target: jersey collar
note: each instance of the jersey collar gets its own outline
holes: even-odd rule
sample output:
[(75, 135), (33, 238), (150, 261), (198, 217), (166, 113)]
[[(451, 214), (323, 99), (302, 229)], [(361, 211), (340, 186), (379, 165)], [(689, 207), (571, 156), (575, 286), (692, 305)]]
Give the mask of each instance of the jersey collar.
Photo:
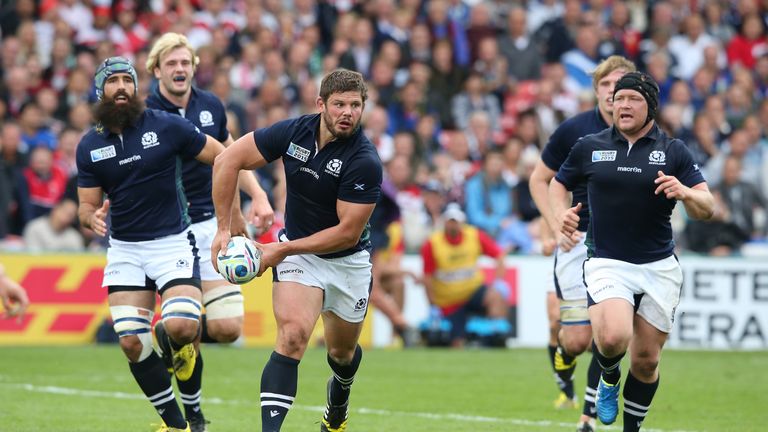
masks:
[[(161, 109), (165, 111), (169, 111), (176, 112), (180, 109), (187, 109), (187, 107), (180, 107), (176, 105), (170, 101), (161, 93), (160, 88), (160, 84), (159, 81), (152, 91), (152, 97), (156, 98)], [(191, 93), (189, 102), (190, 106), (192, 102), (195, 99), (197, 91), (194, 85), (190, 87)]]
[[(661, 132), (659, 127), (657, 123), (654, 123), (653, 127), (649, 130), (647, 134), (637, 140), (635, 144), (642, 143), (646, 141), (655, 142), (659, 137)], [(611, 137), (613, 141), (617, 143), (628, 144), (628, 140), (619, 132), (615, 125), (611, 127)]]

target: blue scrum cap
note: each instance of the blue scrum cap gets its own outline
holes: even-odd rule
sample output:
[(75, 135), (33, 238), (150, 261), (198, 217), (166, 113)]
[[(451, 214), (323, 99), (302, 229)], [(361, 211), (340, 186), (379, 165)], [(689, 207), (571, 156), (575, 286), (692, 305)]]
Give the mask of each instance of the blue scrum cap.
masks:
[(117, 56), (115, 57), (110, 57), (100, 64), (95, 74), (94, 83), (96, 90), (97, 97), (100, 101), (103, 97), (104, 85), (109, 76), (116, 73), (125, 73), (130, 74), (135, 84), (134, 89), (134, 95), (138, 95), (138, 82), (136, 70), (130, 60), (124, 57)]

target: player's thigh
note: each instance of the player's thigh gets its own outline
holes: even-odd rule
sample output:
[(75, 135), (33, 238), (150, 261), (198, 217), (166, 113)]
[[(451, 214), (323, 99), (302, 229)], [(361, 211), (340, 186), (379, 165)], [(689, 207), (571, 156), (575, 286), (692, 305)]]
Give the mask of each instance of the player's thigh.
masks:
[(123, 290), (110, 292), (108, 296), (108, 302), (110, 307), (121, 306), (132, 306), (153, 311), (155, 307), (156, 293), (154, 289), (152, 290), (143, 289), (137, 286), (135, 290)]
[(592, 327), (593, 336), (598, 346), (602, 348), (604, 345), (617, 346), (626, 346), (631, 338), (633, 330), (634, 307), (631, 303), (622, 298), (610, 298), (589, 306), (589, 314)]
[(346, 321), (331, 311), (322, 312), (325, 342), (329, 353), (333, 358), (346, 358), (351, 359), (357, 345), (363, 326), (363, 322), (354, 323)]
[(323, 301), (323, 290), (317, 287), (305, 285), (297, 282), (284, 281), (274, 283), (272, 295), (273, 299), (273, 309), (278, 329), (278, 334), (285, 331), (299, 332), (308, 339), (321, 312)]
[[(215, 217), (204, 221), (190, 225), (190, 229), (194, 235), (195, 239), (195, 244), (198, 250), (197, 254), (199, 259), (200, 279), (205, 282), (208, 281), (226, 283), (222, 276), (215, 270), (211, 261), (211, 245), (214, 239), (217, 228)], [(203, 283), (203, 291), (207, 287)]]

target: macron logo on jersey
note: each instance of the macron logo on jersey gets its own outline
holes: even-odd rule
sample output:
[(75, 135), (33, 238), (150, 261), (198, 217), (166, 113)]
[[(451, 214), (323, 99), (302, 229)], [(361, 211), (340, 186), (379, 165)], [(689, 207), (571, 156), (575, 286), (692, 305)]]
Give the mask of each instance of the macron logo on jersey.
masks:
[(143, 149), (147, 149), (159, 145), (159, 141), (156, 133), (151, 131), (145, 132), (142, 136), (141, 142), (142, 142)]
[(593, 151), (592, 154), (591, 161), (594, 162), (615, 161), (616, 159), (617, 151)]
[(111, 144), (111, 146), (99, 148), (91, 151), (90, 154), (92, 162), (97, 162), (108, 159), (116, 157), (116, 153), (115, 146)]
[(330, 174), (336, 177), (339, 177), (342, 164), (342, 161), (338, 159), (333, 159), (328, 162), (328, 163), (326, 167), (325, 172)]
[(200, 112), (199, 117), (199, 121), (201, 126), (204, 127), (214, 126), (213, 116), (211, 112), (207, 110), (204, 110)]
[(286, 153), (287, 155), (299, 160), (306, 163), (310, 155), (310, 151), (292, 142), (291, 142), (288, 148)]

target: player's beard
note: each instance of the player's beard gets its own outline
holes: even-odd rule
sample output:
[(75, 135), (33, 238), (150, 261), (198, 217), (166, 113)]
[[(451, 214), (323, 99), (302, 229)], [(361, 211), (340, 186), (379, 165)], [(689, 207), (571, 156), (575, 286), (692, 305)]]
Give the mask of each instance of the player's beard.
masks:
[(128, 97), (128, 103), (119, 105), (115, 103), (114, 98), (117, 94), (110, 99), (104, 98), (94, 106), (94, 119), (107, 130), (113, 131), (117, 130), (121, 131), (125, 128), (135, 123), (145, 109), (143, 101), (136, 96), (132, 96), (122, 93)]
[(357, 130), (360, 126), (360, 120), (355, 123), (353, 127), (349, 128), (349, 130), (345, 132), (335, 130), (335, 125), (329, 113), (327, 111), (322, 114), (326, 129), (337, 139), (347, 139), (351, 137)]

